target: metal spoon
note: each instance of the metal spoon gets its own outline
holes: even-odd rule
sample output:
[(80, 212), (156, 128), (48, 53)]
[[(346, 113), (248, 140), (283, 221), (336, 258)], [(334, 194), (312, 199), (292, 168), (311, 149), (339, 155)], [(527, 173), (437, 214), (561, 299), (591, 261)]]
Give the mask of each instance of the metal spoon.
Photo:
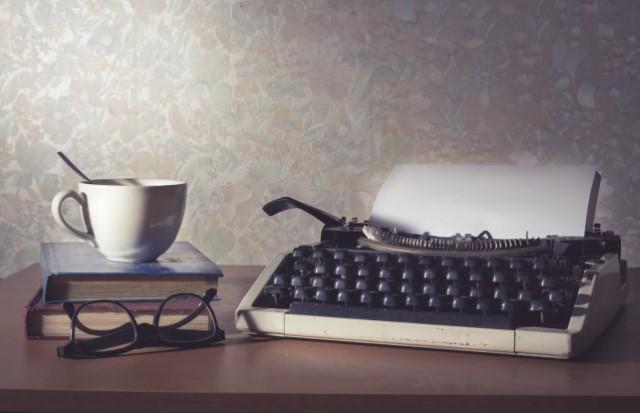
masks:
[(58, 150), (57, 154), (74, 172), (88, 182), (92, 182), (92, 180), (85, 175), (68, 157), (62, 152)]

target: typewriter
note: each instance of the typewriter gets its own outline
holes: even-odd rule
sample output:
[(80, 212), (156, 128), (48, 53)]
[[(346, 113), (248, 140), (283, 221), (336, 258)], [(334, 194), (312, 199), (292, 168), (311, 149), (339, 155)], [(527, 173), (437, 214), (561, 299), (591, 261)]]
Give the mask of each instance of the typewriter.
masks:
[(587, 349), (615, 318), (627, 295), (626, 262), (621, 259), (621, 238), (593, 222), (600, 179), (599, 173), (588, 167), (553, 167), (400, 165), (395, 167), (378, 194), (370, 218), (362, 221), (337, 217), (291, 198), (283, 197), (266, 204), (262, 209), (270, 216), (289, 209), (300, 209), (324, 223), (319, 243), (299, 246), (274, 258), (256, 280), (236, 310), (236, 328), (257, 335), (343, 341), (567, 359), (575, 357)]

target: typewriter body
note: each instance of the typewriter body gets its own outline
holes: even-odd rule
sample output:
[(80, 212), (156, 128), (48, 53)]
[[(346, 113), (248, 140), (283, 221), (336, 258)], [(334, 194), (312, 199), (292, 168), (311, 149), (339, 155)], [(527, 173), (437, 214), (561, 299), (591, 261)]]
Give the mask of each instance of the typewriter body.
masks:
[[(263, 206), (269, 216), (297, 207), (325, 223), (318, 244), (303, 245), (275, 257), (258, 277), (236, 310), (236, 328), (252, 334), (286, 337), (331, 340), (555, 358), (573, 358), (587, 349), (615, 318), (627, 295), (626, 262), (621, 259), (621, 238), (593, 223), (600, 174), (586, 167), (542, 168), (404, 165), (396, 167), (380, 191), (369, 220), (339, 218), (291, 198), (280, 198)], [(434, 191), (446, 192), (463, 174), (471, 178), (438, 206)], [(557, 225), (564, 235), (531, 236), (531, 225)], [(442, 236), (442, 232), (463, 227), (473, 230)], [(460, 206), (459, 190), (474, 199)], [(427, 226), (437, 227), (438, 236), (423, 230)], [(533, 208), (515, 208), (533, 202)], [(476, 208), (467, 214), (465, 208)]]

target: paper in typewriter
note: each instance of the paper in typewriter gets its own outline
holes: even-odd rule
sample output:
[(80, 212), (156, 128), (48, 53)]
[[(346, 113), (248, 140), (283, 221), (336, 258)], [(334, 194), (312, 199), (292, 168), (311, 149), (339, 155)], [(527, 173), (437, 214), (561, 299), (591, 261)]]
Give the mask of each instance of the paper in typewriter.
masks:
[(451, 236), (458, 233), (476, 235), (485, 230), (489, 231), (494, 238), (545, 237), (549, 235), (572, 236), (585, 236), (585, 230), (592, 229), (600, 179), (600, 174), (591, 166), (553, 166), (537, 167), (478, 165), (428, 165), (408, 164), (395, 167), (378, 193), (370, 217), (371, 224), (414, 234), (428, 233), (438, 236)]

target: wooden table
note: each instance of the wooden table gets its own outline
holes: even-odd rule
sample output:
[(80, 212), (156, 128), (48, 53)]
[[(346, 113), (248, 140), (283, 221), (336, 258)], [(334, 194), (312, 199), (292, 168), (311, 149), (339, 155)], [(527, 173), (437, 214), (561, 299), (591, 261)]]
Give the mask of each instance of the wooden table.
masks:
[(359, 412), (388, 411), (394, 412), (461, 411), (468, 412), (492, 411), (543, 412), (640, 411), (640, 287), (638, 270), (630, 271), (631, 290), (627, 305), (613, 325), (588, 353), (578, 361), (563, 361), (366, 345), (283, 339), (255, 339), (234, 330), (233, 311), (261, 268), (244, 266), (226, 266), (220, 288), (223, 300), (213, 306), (228, 337), (226, 344), (208, 348), (183, 351), (152, 349), (108, 359), (82, 360), (58, 359), (54, 352), (60, 341), (27, 341), (23, 332), (23, 307), (39, 285), (39, 268), (34, 265), (0, 282), (0, 411), (100, 412), (149, 411), (173, 412), (196, 411), (340, 411)]

